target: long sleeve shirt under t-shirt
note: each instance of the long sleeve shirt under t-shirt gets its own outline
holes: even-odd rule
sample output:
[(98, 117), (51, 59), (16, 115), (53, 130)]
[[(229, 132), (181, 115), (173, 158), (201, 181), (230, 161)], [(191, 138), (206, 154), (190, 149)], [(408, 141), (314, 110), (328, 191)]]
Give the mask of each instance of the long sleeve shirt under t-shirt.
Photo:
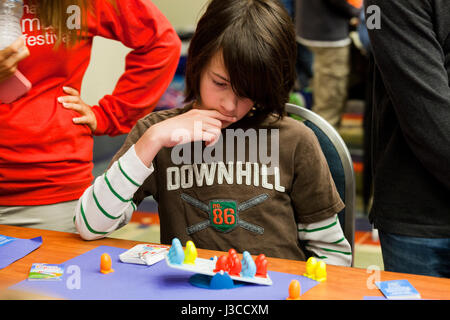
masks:
[(97, 121), (96, 135), (115, 135), (127, 133), (138, 119), (151, 111), (170, 83), (175, 72), (180, 52), (181, 43), (171, 24), (151, 1), (134, 0), (116, 1), (116, 8), (107, 0), (92, 1), (93, 12), (88, 14), (88, 37), (71, 48), (61, 47), (54, 49), (57, 35), (49, 29), (44, 28), (35, 14), (37, 8), (29, 1), (25, 1), (22, 30), (30, 56), (20, 62), (18, 68), (31, 82), (33, 87), (25, 96), (10, 104), (0, 104), (0, 206), (27, 205), (41, 205), (78, 199), (82, 193), (92, 182), (93, 136), (87, 125), (75, 125), (71, 119), (80, 115), (75, 111), (66, 109), (57, 101), (58, 97), (67, 95), (62, 88), (66, 86), (80, 90), (82, 79), (89, 63), (93, 37), (97, 36), (117, 40), (133, 50), (127, 55), (125, 69), (112, 94), (104, 96), (93, 108)]

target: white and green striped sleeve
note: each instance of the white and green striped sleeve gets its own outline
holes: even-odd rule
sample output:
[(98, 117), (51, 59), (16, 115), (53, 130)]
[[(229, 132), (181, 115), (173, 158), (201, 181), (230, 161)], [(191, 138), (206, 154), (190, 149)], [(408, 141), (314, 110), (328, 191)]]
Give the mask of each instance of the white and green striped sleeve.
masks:
[(74, 222), (77, 230), (82, 238), (86, 240), (92, 240), (104, 237), (126, 224), (130, 221), (132, 214), (136, 209), (136, 206), (132, 200), (134, 194), (151, 173), (154, 171), (153, 165), (148, 169), (137, 156), (133, 145), (125, 154), (116, 161), (113, 164), (104, 174), (96, 178), (93, 185), (86, 189), (78, 202), (75, 212)]
[(298, 224), (298, 233), (299, 239), (306, 242), (305, 248), (312, 253), (318, 258), (331, 265), (347, 266), (351, 266), (352, 258), (351, 246), (344, 235), (337, 215), (318, 222), (309, 224)]

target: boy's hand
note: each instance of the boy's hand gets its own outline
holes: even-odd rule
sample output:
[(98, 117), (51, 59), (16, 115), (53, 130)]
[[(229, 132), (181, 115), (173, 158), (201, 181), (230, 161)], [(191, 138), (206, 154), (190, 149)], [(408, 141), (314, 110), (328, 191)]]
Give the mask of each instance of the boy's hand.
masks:
[(0, 83), (9, 78), (16, 72), (17, 68), (19, 62), (29, 56), (30, 52), (26, 46), (23, 38), (19, 37), (16, 41), (9, 46), (0, 51)]
[(64, 92), (68, 94), (68, 96), (64, 96), (58, 97), (58, 102), (62, 103), (63, 107), (67, 109), (71, 109), (76, 111), (80, 113), (81, 117), (74, 118), (72, 119), (75, 124), (85, 124), (91, 129), (92, 133), (96, 130), (97, 126), (97, 121), (95, 115), (90, 106), (83, 102), (78, 91), (75, 89), (68, 87), (63, 87)]
[(143, 163), (149, 167), (154, 158), (161, 148), (166, 147), (172, 147), (179, 144), (198, 141), (205, 141), (207, 146), (213, 145), (219, 139), (223, 125), (222, 121), (227, 122), (235, 122), (237, 118), (226, 116), (215, 110), (208, 110), (192, 109), (184, 114), (168, 119), (151, 126), (137, 142), (135, 146), (136, 153)]
[(222, 121), (233, 122), (237, 120), (233, 117), (226, 116), (215, 110), (207, 110), (193, 109), (176, 117), (168, 119), (157, 124), (150, 128), (151, 134), (157, 136), (161, 144), (161, 147), (172, 147), (179, 144), (197, 141), (205, 141), (207, 145), (212, 145), (219, 139), (222, 127), (223, 126)]

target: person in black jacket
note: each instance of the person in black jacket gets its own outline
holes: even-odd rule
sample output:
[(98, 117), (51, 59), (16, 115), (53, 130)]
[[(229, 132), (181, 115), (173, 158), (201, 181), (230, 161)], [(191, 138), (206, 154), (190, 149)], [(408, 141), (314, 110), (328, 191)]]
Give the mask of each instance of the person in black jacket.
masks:
[(413, 1), (407, 0), (365, 0), (366, 7), (376, 5), (381, 13), (381, 28), (369, 31), (374, 60), (372, 134), (374, 186), (374, 196), (370, 219), (379, 231), (385, 270), (435, 276), (450, 277), (450, 51), (450, 0)]
[(339, 127), (347, 96), (348, 78), (350, 71), (350, 47), (351, 41), (349, 37), (350, 19), (359, 17), (360, 9), (352, 5), (346, 0), (296, 0), (296, 29), (298, 42), (308, 48), (313, 54), (313, 81), (312, 85), (314, 102), (312, 110), (324, 118), (332, 125), (337, 128)]

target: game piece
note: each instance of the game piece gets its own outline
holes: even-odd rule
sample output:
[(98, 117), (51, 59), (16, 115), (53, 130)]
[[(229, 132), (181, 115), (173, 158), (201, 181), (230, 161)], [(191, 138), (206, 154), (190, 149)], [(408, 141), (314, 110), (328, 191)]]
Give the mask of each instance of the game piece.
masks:
[(244, 250), (242, 262), (242, 266), (241, 273), (242, 277), (247, 277), (252, 278), (255, 276), (256, 272), (256, 267), (255, 263), (252, 258), (249, 252), (245, 251)]
[(195, 265), (195, 261), (197, 257), (197, 251), (195, 246), (193, 242), (189, 240), (186, 244), (185, 254), (185, 258), (183, 262), (185, 264), (190, 264)]
[(227, 257), (227, 267), (229, 271), (232, 267), (233, 269), (234, 261), (234, 257), (229, 255)]
[(233, 269), (234, 265), (234, 262), (236, 258), (239, 259), (237, 255), (237, 253), (235, 249), (230, 249), (228, 252), (228, 259), (227, 257), (228, 268), (229, 270)]
[(257, 256), (255, 260), (255, 264), (258, 266), (259, 263), (266, 258), (264, 254), (261, 254)]
[(298, 280), (292, 280), (289, 286), (289, 297), (285, 300), (300, 300), (301, 290), (300, 284)]
[(172, 245), (167, 256), (171, 264), (177, 264), (181, 265), (183, 263), (185, 255), (180, 241), (177, 237), (172, 240)]
[(224, 255), (218, 258), (216, 262), (215, 269), (212, 271), (217, 272), (223, 271), (227, 272), (229, 270), (228, 265), (228, 257)]
[(306, 265), (306, 271), (304, 274), (304, 276), (310, 278), (310, 279), (314, 279), (315, 275), (315, 270), (317, 266), (317, 259), (313, 257), (311, 257), (307, 260)]
[(267, 267), (268, 263), (265, 255), (264, 254), (260, 254), (255, 260), (256, 270), (256, 275), (254, 276), (261, 277), (266, 277), (267, 275)]
[(319, 261), (315, 270), (314, 280), (321, 282), (325, 281), (327, 278), (326, 265), (324, 261)]
[(232, 260), (233, 262), (231, 267), (229, 267), (229, 274), (232, 275), (239, 275), (241, 271), (242, 267), (242, 265), (237, 254), (233, 256)]
[(100, 272), (104, 274), (107, 274), (113, 272), (115, 271), (112, 268), (112, 261), (110, 255), (106, 253), (105, 253), (101, 255), (100, 268)]

